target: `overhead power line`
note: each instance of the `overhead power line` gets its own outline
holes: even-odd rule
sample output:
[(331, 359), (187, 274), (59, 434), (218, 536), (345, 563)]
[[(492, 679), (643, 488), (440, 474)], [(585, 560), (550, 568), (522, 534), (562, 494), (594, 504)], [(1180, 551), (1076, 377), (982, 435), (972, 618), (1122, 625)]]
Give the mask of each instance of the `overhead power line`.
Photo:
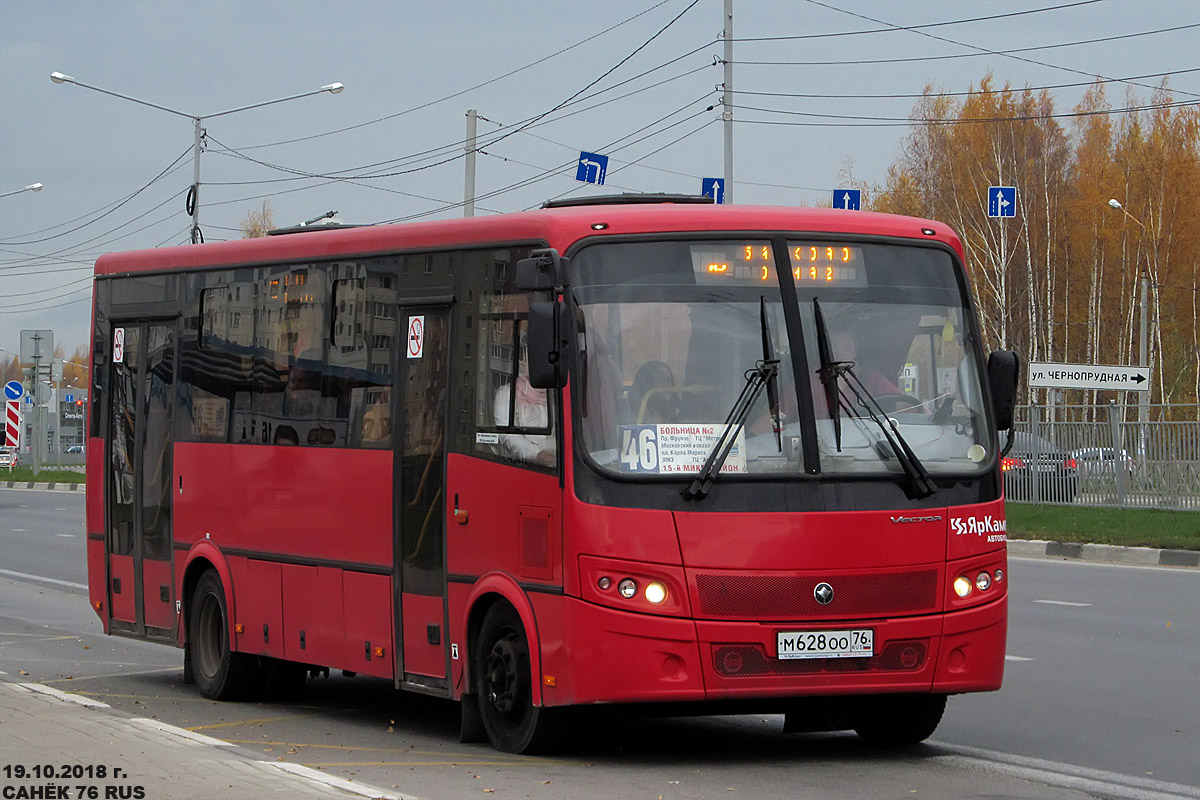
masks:
[(309, 136), (275, 142), (249, 146), (242, 149), (253, 149), (302, 142), (351, 131), (389, 120), (448, 101), (500, 81), (555, 58), (613, 31), (671, 2), (671, 0), (662, 0), (656, 4), (618, 23), (580, 40), (575, 43), (515, 69), (453, 93), (388, 115), (353, 125)]
[[(1102, 0), (1078, 0), (1080, 1), (1058, 5), (1012, 12), (909, 26), (904, 30), (915, 31), (1003, 19), (1055, 11), (1098, 3)], [(793, 41), (835, 38), (897, 32), (897, 27), (892, 25), (886, 27), (863, 30), (809, 34), (762, 37), (736, 37), (731, 40), (737, 42), (760, 42)]]
[[(821, 0), (805, 0), (811, 4), (883, 25), (890, 25), (899, 30), (905, 30), (927, 38), (975, 50), (982, 54), (996, 55), (1035, 65), (1091, 77), (1109, 78), (1103, 75), (1097, 76), (1090, 72), (1044, 62), (1015, 54), (1026, 50), (1018, 50), (998, 51), (976, 46), (926, 32), (914, 26), (905, 26), (887, 22), (869, 16), (839, 8)], [(1130, 85), (1155, 89), (1136, 82), (1124, 81)], [(1173, 28), (1149, 33), (1163, 32), (1167, 30), (1177, 30)], [(1180, 26), (1181, 29), (1195, 26)], [(1195, 93), (1183, 92), (1195, 96)], [(1134, 35), (1149, 35), (1147, 34), (1130, 34)]]
[(1186, 108), (1200, 106), (1200, 99), (1167, 103), (1159, 103), (1133, 107), (1030, 115), (1016, 115), (1008, 117), (934, 119), (858, 116), (827, 114), (769, 109), (751, 106), (737, 105), (733, 107), (759, 112), (830, 119), (858, 120), (861, 122), (833, 123), (778, 122), (740, 119), (738, 123), (828, 127), (879, 127), (921, 125), (957, 125), (1001, 123), (1135, 113), (1160, 109)]
[[(974, 96), (996, 91), (978, 89), (959, 91), (947, 91), (912, 93), (888, 93), (854, 94), (770, 92), (734, 89), (732, 94), (737, 95), (805, 99), (917, 99), (927, 97), (963, 97)], [(1098, 84), (1122, 83), (1153, 78), (1162, 78), (1200, 72), (1199, 68), (1194, 68), (1145, 74), (1120, 78), (1105, 78), (1067, 83), (1019, 87), (1019, 91), (1032, 91), (1036, 92), (1060, 89), (1088, 87)]]

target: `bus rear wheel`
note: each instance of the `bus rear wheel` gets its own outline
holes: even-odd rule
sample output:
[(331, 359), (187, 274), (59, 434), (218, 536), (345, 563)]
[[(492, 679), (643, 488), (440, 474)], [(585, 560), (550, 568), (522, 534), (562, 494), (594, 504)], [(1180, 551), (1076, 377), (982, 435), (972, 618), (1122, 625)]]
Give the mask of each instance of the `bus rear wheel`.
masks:
[(228, 614), (224, 590), (220, 579), (215, 570), (210, 569), (202, 574), (197, 582), (190, 605), (187, 632), (188, 647), (187, 651), (193, 677), (203, 697), (218, 700), (230, 700), (244, 697), (255, 676), (253, 660), (244, 654), (233, 652), (230, 647)]
[(855, 716), (854, 729), (858, 736), (870, 745), (881, 747), (898, 747), (918, 744), (931, 736), (939, 724), (945, 710), (947, 699), (946, 695), (884, 695), (864, 701)]
[(494, 747), (503, 752), (519, 754), (536, 752), (543, 749), (554, 734), (554, 710), (534, 705), (529, 643), (520, 617), (512, 606), (502, 602), (489, 609), (484, 618), (475, 649), (474, 671), (477, 698), (483, 727)]

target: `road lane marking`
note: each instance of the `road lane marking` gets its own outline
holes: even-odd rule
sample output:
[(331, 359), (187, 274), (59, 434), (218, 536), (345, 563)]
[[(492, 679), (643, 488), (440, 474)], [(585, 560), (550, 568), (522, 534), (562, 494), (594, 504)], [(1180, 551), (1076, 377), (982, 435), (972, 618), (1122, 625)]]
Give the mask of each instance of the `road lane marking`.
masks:
[(1011, 655), (1006, 655), (1005, 658), (1006, 661), (1021, 662), (1028, 662), (1034, 659), (1027, 657), (1023, 657)]
[(31, 580), (38, 581), (80, 590), (88, 590), (88, 585), (71, 582), (4, 569), (0, 569), (0, 575), (26, 580)]
[(1053, 600), (1044, 600), (1036, 600), (1032, 602), (1043, 604), (1056, 605), (1071, 607), (1089, 607), (1093, 605), (1090, 603)]

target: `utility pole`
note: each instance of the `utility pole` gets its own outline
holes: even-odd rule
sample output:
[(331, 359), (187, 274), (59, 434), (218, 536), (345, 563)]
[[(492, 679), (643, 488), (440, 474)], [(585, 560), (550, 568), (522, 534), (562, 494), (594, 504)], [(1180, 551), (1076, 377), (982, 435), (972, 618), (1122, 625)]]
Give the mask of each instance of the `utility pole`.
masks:
[(467, 112), (467, 121), (465, 145), (465, 182), (464, 217), (470, 217), (474, 216), (477, 125), (477, 111), (470, 108)]
[(733, 203), (733, 85), (733, 0), (724, 0), (724, 80), (722, 100), (722, 116), (724, 132), (724, 203), (729, 204)]

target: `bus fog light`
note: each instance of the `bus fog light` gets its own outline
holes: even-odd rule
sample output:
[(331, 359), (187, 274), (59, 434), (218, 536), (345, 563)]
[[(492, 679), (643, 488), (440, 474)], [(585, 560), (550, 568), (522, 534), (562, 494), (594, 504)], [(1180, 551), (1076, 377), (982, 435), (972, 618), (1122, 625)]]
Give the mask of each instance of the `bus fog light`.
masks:
[(972, 588), (972, 584), (970, 580), (964, 576), (960, 576), (953, 582), (953, 589), (956, 595), (961, 598), (966, 598), (971, 594)]
[(645, 596), (646, 600), (653, 604), (657, 605), (662, 603), (666, 600), (667, 592), (665, 586), (657, 581), (655, 581), (648, 584), (645, 589)]
[(1003, 583), (1005, 576), (1003, 570), (997, 569), (995, 572), (995, 583)]
[(598, 588), (603, 591), (608, 590), (612, 585), (612, 578), (605, 576), (598, 579), (597, 584)]
[(620, 581), (618, 585), (618, 591), (621, 596), (626, 599), (631, 599), (637, 594), (637, 583), (633, 579), (627, 578)]
[(992, 581), (991, 575), (988, 572), (984, 571), (978, 574), (976, 578), (975, 584), (979, 591), (983, 592), (987, 590), (991, 587)]

